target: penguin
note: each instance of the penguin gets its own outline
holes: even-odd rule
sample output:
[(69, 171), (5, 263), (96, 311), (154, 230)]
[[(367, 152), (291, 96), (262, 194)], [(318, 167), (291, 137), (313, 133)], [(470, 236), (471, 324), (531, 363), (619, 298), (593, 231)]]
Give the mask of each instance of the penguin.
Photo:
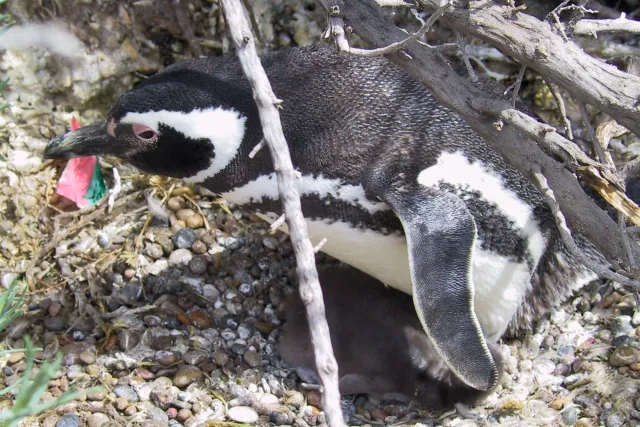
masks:
[[(457, 405), (474, 406), (487, 395), (488, 391), (479, 391), (461, 382), (450, 370), (439, 355), (425, 333), (416, 314), (411, 297), (405, 293), (392, 288), (352, 267), (344, 265), (334, 265), (317, 268), (324, 299), (326, 316), (329, 326), (334, 353), (339, 369), (339, 387), (341, 394), (368, 394), (380, 398), (392, 400), (413, 401), (430, 410), (448, 409)], [(282, 358), (296, 369), (302, 379), (308, 382), (317, 383), (317, 373), (305, 308), (297, 291), (285, 300), (285, 323), (278, 338), (277, 349)], [(502, 356), (498, 345), (489, 341), (488, 348), (502, 375)]]
[[(277, 97), (282, 100), (281, 121), (294, 165), (300, 173), (299, 185), (302, 207), (312, 242), (327, 239), (322, 251), (411, 296), (417, 316), (435, 351), (460, 381), (480, 391), (488, 391), (498, 382), (499, 370), (487, 344), (532, 328), (533, 321), (557, 306), (573, 292), (596, 277), (565, 250), (553, 218), (540, 192), (481, 138), (456, 113), (438, 103), (430, 92), (401, 68), (385, 58), (367, 58), (345, 54), (322, 44), (308, 47), (282, 49), (260, 58)], [(262, 139), (262, 130), (251, 90), (236, 57), (211, 57), (188, 60), (168, 67), (121, 96), (103, 120), (53, 139), (44, 150), (45, 159), (92, 155), (113, 155), (148, 173), (184, 179), (187, 183), (198, 184), (273, 223), (282, 212), (271, 156), (265, 148), (249, 159), (249, 153)]]

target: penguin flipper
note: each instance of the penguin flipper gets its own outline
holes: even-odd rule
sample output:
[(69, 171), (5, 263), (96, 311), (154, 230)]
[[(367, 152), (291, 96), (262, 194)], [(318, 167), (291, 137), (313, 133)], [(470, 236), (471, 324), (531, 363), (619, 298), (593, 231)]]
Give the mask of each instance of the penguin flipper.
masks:
[(414, 306), (425, 332), (447, 365), (461, 381), (478, 390), (487, 391), (497, 384), (499, 372), (489, 350), (475, 313), (473, 301), (474, 291), (471, 276), (471, 259), (476, 236), (475, 221), (462, 200), (455, 195), (419, 185), (405, 185), (385, 189), (382, 199), (389, 204), (401, 221), (407, 239)]

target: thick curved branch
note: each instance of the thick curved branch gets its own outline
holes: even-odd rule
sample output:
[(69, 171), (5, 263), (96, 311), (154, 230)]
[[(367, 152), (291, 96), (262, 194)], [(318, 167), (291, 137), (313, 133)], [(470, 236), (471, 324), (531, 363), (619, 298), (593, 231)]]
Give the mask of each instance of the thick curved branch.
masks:
[[(453, 7), (446, 10), (440, 20), (454, 29), (468, 35), (476, 37), (496, 47), (504, 53), (513, 57), (522, 64), (537, 71), (546, 79), (560, 86), (578, 100), (593, 106), (616, 119), (618, 123), (640, 136), (640, 77), (626, 73), (587, 54), (574, 41), (566, 40), (552, 28), (551, 24), (524, 13), (513, 13), (513, 8), (488, 1), (478, 7), (471, 3), (468, 8)], [(418, 0), (424, 9), (435, 10), (439, 7), (439, 0)], [(350, 2), (346, 2), (350, 6), (356, 6)]]
[[(392, 54), (387, 57), (400, 65), (432, 92), (438, 101), (459, 113), (473, 129), (477, 132), (513, 166), (538, 187), (535, 172), (541, 170), (547, 178), (549, 186), (557, 196), (561, 208), (572, 230), (590, 240), (603, 255), (614, 265), (620, 262), (625, 265), (630, 265), (624, 246), (624, 236), (617, 225), (582, 189), (575, 176), (560, 163), (548, 156), (538, 145), (536, 141), (560, 155), (567, 153), (580, 162), (595, 163), (579, 150), (573, 149), (576, 145), (560, 135), (551, 127), (538, 122), (525, 114), (514, 109), (509, 101), (495, 97), (472, 85), (470, 81), (456, 74), (434, 48), (415, 42), (404, 47), (404, 54)], [(347, 25), (351, 26), (360, 37), (374, 46), (384, 46), (406, 38), (406, 33), (395, 25), (391, 17), (372, 0), (353, 1), (331, 0), (318, 0), (322, 5), (329, 8), (337, 6), (343, 13)], [(339, 16), (333, 15), (335, 25)], [(636, 259), (640, 255), (634, 248)], [(407, 54), (413, 59), (408, 61)]]
[(588, 35), (596, 37), (598, 33), (626, 32), (632, 34), (640, 34), (640, 22), (627, 19), (623, 16), (617, 19), (596, 20), (590, 19), (584, 19), (577, 22), (571, 29), (571, 34), (578, 35)]
[(276, 105), (281, 102), (276, 98), (256, 51), (249, 25), (244, 15), (244, 11), (240, 0), (220, 0), (228, 24), (231, 37), (235, 45), (242, 68), (250, 84), (259, 113), (265, 141), (270, 150), (277, 178), (280, 197), (283, 202), (286, 220), (297, 263), (300, 295), (306, 309), (318, 374), (324, 388), (323, 399), (323, 407), (330, 427), (343, 427), (344, 423), (340, 403), (340, 395), (338, 385), (338, 367), (333, 353), (328, 324), (326, 318), (323, 297), (315, 265), (314, 249), (308, 236), (307, 229), (302, 212), (297, 182), (299, 175), (294, 169)]

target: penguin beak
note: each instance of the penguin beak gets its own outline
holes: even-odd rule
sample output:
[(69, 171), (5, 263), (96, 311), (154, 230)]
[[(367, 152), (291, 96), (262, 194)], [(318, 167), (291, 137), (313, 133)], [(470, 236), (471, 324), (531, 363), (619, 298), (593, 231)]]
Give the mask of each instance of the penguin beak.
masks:
[(69, 132), (50, 141), (44, 150), (44, 159), (52, 159), (71, 158), (102, 154), (110, 154), (113, 149), (113, 138), (108, 134), (106, 122), (105, 121), (82, 127), (77, 130)]

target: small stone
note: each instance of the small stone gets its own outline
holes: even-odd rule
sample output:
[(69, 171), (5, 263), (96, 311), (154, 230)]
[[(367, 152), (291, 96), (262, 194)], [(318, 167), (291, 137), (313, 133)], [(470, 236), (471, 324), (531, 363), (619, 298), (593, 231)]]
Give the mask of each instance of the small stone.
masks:
[(79, 359), (84, 363), (88, 365), (94, 364), (96, 360), (96, 356), (94, 352), (87, 350), (88, 351), (84, 351), (79, 354)]
[(203, 296), (209, 300), (213, 302), (219, 298), (220, 296), (220, 291), (213, 285), (209, 284), (205, 284), (203, 287)]
[(606, 342), (611, 340), (612, 335), (610, 330), (606, 329), (603, 329), (596, 332), (596, 337)]
[(622, 347), (620, 348), (616, 348), (611, 354), (609, 358), (609, 362), (611, 366), (618, 367), (626, 366), (631, 364), (637, 361), (638, 357), (638, 350), (632, 347)]
[(283, 402), (287, 405), (291, 405), (297, 407), (301, 407), (304, 403), (304, 395), (301, 393), (295, 390), (287, 390), (284, 395)]
[(583, 314), (583, 318), (586, 323), (591, 324), (597, 324), (598, 322), (598, 317), (593, 313), (589, 311), (588, 311)]
[(633, 316), (631, 321), (632, 325), (637, 327), (640, 326), (640, 310), (636, 310), (635, 312), (634, 310)]
[(576, 424), (578, 417), (578, 411), (574, 405), (567, 407), (561, 414), (562, 420), (565, 425), (571, 426), (575, 424)]
[(205, 361), (207, 357), (205, 353), (203, 351), (199, 350), (189, 350), (183, 355), (183, 359), (187, 364), (194, 365), (199, 365)]
[(204, 254), (207, 250), (207, 245), (203, 242), (200, 240), (196, 240), (193, 245), (191, 249), (194, 253), (199, 254)]
[(214, 323), (213, 319), (208, 315), (204, 312), (197, 310), (192, 312), (190, 318), (193, 325), (200, 329), (208, 329), (212, 327)]
[(185, 200), (182, 197), (178, 196), (173, 196), (175, 197), (170, 197), (167, 202), (167, 206), (171, 211), (176, 212), (184, 208), (186, 204)]
[(624, 418), (616, 414), (611, 413), (607, 416), (606, 423), (606, 427), (621, 427), (623, 426), (625, 422)]
[(130, 405), (123, 411), (124, 415), (129, 416), (133, 415), (133, 414), (137, 413), (137, 409), (135, 405)]
[(171, 407), (167, 409), (166, 413), (168, 418), (170, 419), (174, 419), (177, 417), (177, 413), (178, 413), (177, 409), (173, 407)]
[(207, 267), (207, 261), (205, 257), (201, 256), (194, 256), (189, 263), (189, 267), (191, 271), (195, 274), (199, 275), (204, 273), (206, 271)]
[(96, 412), (96, 413), (91, 414), (88, 419), (88, 427), (100, 427), (110, 422), (109, 417), (105, 414), (100, 412)]
[(66, 319), (65, 319), (61, 317), (46, 317), (44, 320), (44, 325), (47, 330), (52, 331), (60, 331), (64, 329), (66, 325)]
[(204, 221), (203, 217), (199, 214), (195, 214), (190, 216), (185, 220), (186, 226), (192, 229), (196, 229), (200, 228), (204, 226)]
[(78, 330), (72, 332), (72, 337), (74, 341), (84, 341), (86, 338), (86, 333), (82, 331)]
[(190, 249), (193, 245), (196, 239), (193, 229), (189, 228), (183, 228), (176, 233), (173, 238), (173, 242), (176, 247), (180, 249)]
[(566, 402), (566, 400), (562, 398), (557, 398), (553, 400), (549, 405), (551, 408), (557, 411), (561, 410), (564, 406)]
[(104, 400), (107, 394), (107, 389), (103, 388), (90, 393), (87, 393), (87, 399), (91, 401), (100, 401)]
[(190, 217), (196, 215), (195, 211), (191, 209), (180, 209), (180, 210), (176, 212), (176, 217), (178, 220), (185, 221)]
[(263, 240), (263, 244), (267, 249), (272, 250), (272, 251), (277, 249), (279, 244), (278, 239), (272, 236), (266, 236)]
[(311, 391), (306, 394), (308, 404), (320, 409), (322, 409), (322, 397), (320, 393), (315, 391)]
[(214, 352), (213, 358), (215, 362), (218, 366), (223, 366), (227, 364), (229, 360), (229, 358), (227, 354), (222, 350), (219, 349)]
[(193, 257), (192, 253), (187, 249), (178, 249), (173, 251), (169, 257), (169, 265), (174, 266), (188, 265)]
[(158, 351), (155, 355), (155, 361), (160, 364), (164, 366), (168, 366), (171, 365), (177, 361), (178, 359), (177, 355), (173, 352), (169, 351)]
[(615, 318), (612, 323), (611, 328), (614, 337), (617, 337), (630, 334), (633, 329), (634, 329), (631, 324), (631, 316), (626, 315), (622, 315)]
[(56, 424), (56, 427), (78, 427), (81, 425), (81, 421), (78, 415), (74, 414), (66, 413), (68, 414), (65, 414), (60, 418)]
[(116, 409), (121, 412), (125, 410), (128, 407), (129, 403), (126, 397), (118, 397), (116, 400), (115, 405)]
[(636, 371), (640, 371), (640, 362), (635, 362), (630, 365), (629, 366), (631, 370)]
[(163, 250), (161, 245), (157, 243), (147, 243), (145, 247), (145, 251), (146, 255), (155, 260), (161, 258), (164, 254)]
[(168, 417), (166, 413), (161, 409), (157, 407), (152, 406), (147, 410), (147, 414), (150, 420), (157, 421), (164, 424), (168, 424)]
[(229, 409), (227, 414), (230, 419), (236, 422), (241, 423), (252, 424), (258, 421), (259, 417), (258, 413), (252, 408), (247, 406), (237, 406)]
[(176, 417), (177, 421), (182, 422), (186, 421), (188, 419), (193, 415), (191, 410), (187, 408), (183, 408), (178, 411), (178, 412)]
[(139, 400), (138, 396), (132, 386), (126, 385), (118, 385), (113, 389), (114, 393), (118, 398), (123, 397), (129, 402), (138, 402)]
[(619, 348), (629, 346), (631, 341), (630, 337), (627, 335), (621, 335), (616, 337), (611, 341), (611, 345), (615, 348)]
[(178, 370), (174, 378), (174, 384), (176, 387), (183, 388), (201, 379), (203, 375), (202, 371), (198, 367), (191, 365), (182, 365)]
[(376, 421), (384, 421), (387, 416), (390, 415), (385, 412), (385, 411), (375, 407), (371, 407), (369, 411), (370, 414), (372, 419)]
[(247, 364), (252, 367), (256, 367), (260, 366), (261, 362), (261, 359), (260, 354), (255, 351), (251, 350), (250, 351), (246, 351), (243, 356), (244, 359)]

